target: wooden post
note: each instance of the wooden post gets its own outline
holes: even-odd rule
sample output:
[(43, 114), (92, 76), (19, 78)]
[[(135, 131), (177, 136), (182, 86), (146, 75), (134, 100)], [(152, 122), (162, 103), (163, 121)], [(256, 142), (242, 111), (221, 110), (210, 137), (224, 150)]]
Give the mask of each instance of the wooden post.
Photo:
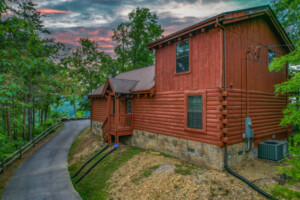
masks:
[(20, 155), (20, 159), (22, 159), (22, 147), (20, 145), (20, 153), (19, 151)]
[(114, 141), (118, 144), (119, 139), (118, 132), (119, 128), (119, 124), (120, 108), (120, 100), (119, 96), (116, 96), (115, 101), (115, 134), (116, 132), (115, 136), (115, 140), (117, 141)]
[(35, 143), (34, 136), (32, 140), (33, 146), (34, 147), (35, 147)]
[(109, 92), (108, 97), (108, 101), (107, 105), (108, 113), (107, 111), (108, 115), (107, 127), (108, 135), (108, 142), (110, 146), (111, 143), (111, 138), (110, 134), (111, 122), (110, 114), (111, 108), (110, 110), (111, 104), (111, 95)]

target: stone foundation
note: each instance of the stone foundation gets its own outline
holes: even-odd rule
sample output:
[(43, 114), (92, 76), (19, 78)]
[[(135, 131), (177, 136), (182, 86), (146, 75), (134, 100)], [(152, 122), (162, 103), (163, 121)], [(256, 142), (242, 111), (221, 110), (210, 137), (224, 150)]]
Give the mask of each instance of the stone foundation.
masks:
[[(214, 145), (193, 141), (170, 136), (163, 135), (155, 133), (139, 130), (133, 130), (133, 136), (125, 136), (120, 138), (120, 141), (128, 145), (136, 146), (145, 149), (149, 149), (167, 154), (183, 160), (195, 165), (202, 166), (208, 168), (212, 168), (218, 170), (224, 170), (224, 148), (221, 148)], [(239, 162), (245, 159), (252, 158), (254, 154), (245, 152), (245, 143), (241, 143), (237, 144), (228, 146), (228, 153), (230, 156), (230, 166), (236, 165)]]
[(103, 122), (96, 121), (92, 121), (92, 133), (94, 134), (102, 137), (102, 129), (101, 129)]

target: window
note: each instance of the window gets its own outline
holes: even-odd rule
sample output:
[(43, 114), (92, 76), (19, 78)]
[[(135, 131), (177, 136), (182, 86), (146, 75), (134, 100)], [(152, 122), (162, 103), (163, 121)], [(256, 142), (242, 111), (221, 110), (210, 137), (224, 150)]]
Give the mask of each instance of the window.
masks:
[(202, 129), (203, 125), (203, 110), (202, 99), (202, 95), (190, 95), (192, 96), (187, 96), (187, 128)]
[(115, 114), (115, 99), (113, 99), (113, 114)]
[(176, 46), (176, 73), (188, 72), (189, 70), (189, 40), (186, 40), (186, 41), (179, 43)]
[(131, 101), (129, 98), (126, 102), (126, 106), (127, 114), (131, 114)]
[(271, 65), (273, 60), (275, 57), (275, 51), (270, 49), (268, 49), (268, 65)]

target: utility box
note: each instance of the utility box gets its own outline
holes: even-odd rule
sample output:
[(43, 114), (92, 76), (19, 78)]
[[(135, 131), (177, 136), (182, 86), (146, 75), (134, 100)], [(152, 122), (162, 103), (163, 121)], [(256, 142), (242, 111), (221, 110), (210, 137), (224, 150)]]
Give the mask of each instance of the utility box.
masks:
[(277, 161), (282, 159), (288, 155), (288, 141), (272, 140), (269, 140), (261, 142), (258, 145), (258, 157), (261, 158)]

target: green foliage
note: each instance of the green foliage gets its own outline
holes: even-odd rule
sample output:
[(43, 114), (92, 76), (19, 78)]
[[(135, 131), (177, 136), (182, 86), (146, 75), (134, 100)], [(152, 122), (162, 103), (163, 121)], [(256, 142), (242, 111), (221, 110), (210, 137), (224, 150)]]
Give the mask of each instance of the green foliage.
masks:
[(86, 38), (80, 38), (79, 42), (81, 47), (72, 52), (72, 55), (68, 57), (63, 59), (64, 65), (69, 67), (69, 75), (72, 81), (76, 83), (76, 86), (72, 85), (68, 86), (72, 89), (69, 92), (69, 97), (68, 97), (72, 104), (79, 100), (81, 109), (86, 110), (90, 110), (90, 102), (87, 98), (87, 94), (93, 90), (96, 89), (106, 82), (107, 77), (116, 75), (117, 70), (116, 65), (114, 60), (107, 54), (99, 51), (97, 43)]
[(35, 9), (35, 5), (30, 1), (20, 1), (17, 5), (11, 4), (7, 7), (4, 1), (0, 0), (0, 12), (7, 10), (13, 13), (0, 19), (0, 112), (1, 116), (0, 121), (0, 157), (10, 153), (23, 144), (29, 139), (54, 123), (50, 115), (50, 104), (59, 104), (66, 85), (66, 68), (56, 62), (59, 54), (63, 46), (59, 43), (55, 43), (41, 35), (49, 32), (44, 28), (41, 13)]
[(294, 44), (298, 45), (299, 42), (300, 28), (299, 24), (300, 20), (300, 14), (299, 16), (300, 10), (300, 0), (271, 0), (271, 5), (282, 25), (282, 26), (288, 30), (288, 34)]
[(121, 23), (114, 31), (113, 40), (117, 41), (118, 45), (115, 49), (115, 52), (117, 56), (117, 60), (119, 65), (120, 71), (126, 71), (154, 64), (154, 52), (148, 50), (147, 45), (148, 44), (162, 37), (163, 30), (157, 22), (158, 18), (157, 18), (156, 14), (151, 13), (148, 8), (139, 8), (139, 7), (134, 10), (128, 15), (130, 21)]
[(291, 157), (286, 159), (285, 164), (287, 165), (285, 166), (278, 166), (279, 172), (287, 175), (292, 178), (290, 180), (289, 178), (289, 183), (292, 184), (299, 183), (300, 181), (300, 134), (295, 134), (295, 135), (289, 138), (289, 152), (291, 155)]
[(0, 135), (0, 158), (1, 160), (9, 155), (16, 149), (14, 143), (11, 142), (9, 137), (5, 135), (1, 134)]
[(288, 104), (287, 108), (283, 110), (284, 116), (281, 122), (281, 126), (287, 126), (291, 124), (298, 126), (300, 126), (300, 62), (300, 37), (299, 39), (300, 33), (300, 16), (299, 14), (300, 10), (299, 3), (300, 5), (300, 0), (274, 0), (270, 3), (273, 9), (284, 28), (287, 30), (290, 37), (294, 44), (296, 44), (296, 49), (288, 54), (274, 59), (269, 67), (270, 71), (275, 71), (277, 72), (284, 69), (289, 64), (289, 74), (291, 77), (290, 79), (280, 84), (275, 85), (275, 92), (278, 94), (289, 94), (291, 102)]
[(287, 188), (283, 186), (279, 186), (278, 185), (274, 186), (271, 190), (272, 195), (273, 195), (277, 197), (281, 197), (279, 198), (282, 199), (293, 200), (300, 199), (300, 192), (294, 191)]

